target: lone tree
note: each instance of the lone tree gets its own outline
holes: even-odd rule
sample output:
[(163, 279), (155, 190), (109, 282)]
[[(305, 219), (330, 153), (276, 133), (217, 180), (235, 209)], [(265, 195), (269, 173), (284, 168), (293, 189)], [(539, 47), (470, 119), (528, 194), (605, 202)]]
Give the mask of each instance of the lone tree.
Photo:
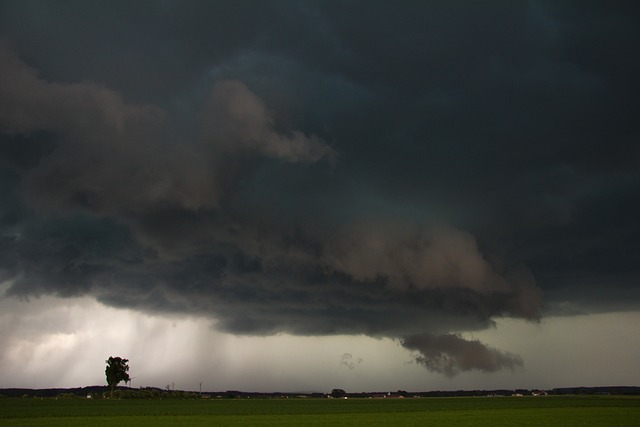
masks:
[(119, 357), (110, 357), (106, 360), (107, 366), (105, 370), (106, 379), (108, 384), (111, 389), (111, 396), (113, 396), (113, 393), (118, 383), (122, 381), (127, 382), (130, 378), (128, 372), (129, 368), (128, 363), (128, 359), (124, 359)]

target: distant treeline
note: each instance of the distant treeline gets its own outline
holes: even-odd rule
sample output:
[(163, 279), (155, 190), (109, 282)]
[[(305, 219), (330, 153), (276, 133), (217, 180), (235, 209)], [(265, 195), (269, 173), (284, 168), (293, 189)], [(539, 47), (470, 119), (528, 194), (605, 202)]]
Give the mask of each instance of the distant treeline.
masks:
[(198, 393), (187, 391), (163, 389), (152, 387), (137, 388), (121, 387), (117, 387), (112, 397), (108, 386), (88, 386), (77, 388), (58, 388), (38, 389), (12, 388), (0, 389), (0, 396), (7, 397), (26, 397), (59, 398), (94, 398), (98, 399), (111, 397), (116, 399), (147, 398), (198, 398), (202, 395)]
[(230, 399), (255, 398), (259, 399), (278, 398), (400, 398), (425, 397), (515, 396), (566, 395), (640, 395), (640, 387), (632, 386), (582, 387), (555, 388), (550, 390), (522, 389), (437, 391), (417, 392), (408, 392), (403, 390), (379, 392), (360, 392), (350, 393), (340, 389), (335, 389), (331, 392), (326, 393), (318, 392), (311, 393), (255, 392), (247, 392), (231, 390), (216, 392), (201, 392), (165, 389), (150, 387), (138, 388), (118, 387), (111, 398), (108, 386), (90, 386), (75, 388), (53, 388), (43, 389), (9, 388), (0, 389), (0, 397), (75, 398), (87, 398), (100, 399), (104, 398), (127, 399)]
[(553, 394), (560, 395), (564, 395), (568, 394), (573, 395), (600, 395), (604, 394), (617, 395), (640, 395), (640, 387), (632, 386), (605, 386), (603, 387), (580, 387), (558, 388), (552, 390)]

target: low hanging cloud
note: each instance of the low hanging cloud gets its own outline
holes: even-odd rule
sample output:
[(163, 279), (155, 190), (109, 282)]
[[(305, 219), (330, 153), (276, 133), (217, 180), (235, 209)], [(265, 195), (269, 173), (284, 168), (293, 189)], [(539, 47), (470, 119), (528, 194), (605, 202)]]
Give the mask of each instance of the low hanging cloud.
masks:
[(340, 270), (347, 272), (355, 279), (364, 281), (373, 280), (380, 276), (388, 278), (391, 283), (399, 287), (434, 288), (464, 288), (483, 293), (508, 290), (509, 284), (506, 280), (494, 272), (490, 264), (484, 259), (477, 246), (475, 239), (469, 234), (448, 226), (418, 227), (406, 223), (369, 221), (356, 224), (347, 228), (338, 234), (332, 242), (330, 263)]
[(434, 335), (428, 334), (421, 334), (405, 337), (400, 341), (402, 346), (418, 353), (414, 360), (433, 372), (441, 373), (447, 376), (454, 376), (462, 372), (473, 370), (479, 370), (485, 372), (494, 372), (505, 368), (513, 370), (523, 367), (523, 361), (519, 356), (504, 352), (488, 347), (477, 340), (466, 340), (455, 334)]
[(382, 280), (390, 287), (401, 292), (412, 293), (428, 292), (467, 296), (476, 300), (478, 304), (483, 300), (495, 302), (505, 314), (530, 319), (538, 318), (542, 295), (530, 274), (524, 269), (514, 268), (506, 271), (491, 263), (478, 247), (476, 240), (471, 234), (443, 224), (438, 224), (419, 226), (415, 224), (386, 221), (363, 221), (344, 228), (331, 238), (327, 246), (325, 261), (332, 268), (348, 275), (356, 281), (367, 282)]

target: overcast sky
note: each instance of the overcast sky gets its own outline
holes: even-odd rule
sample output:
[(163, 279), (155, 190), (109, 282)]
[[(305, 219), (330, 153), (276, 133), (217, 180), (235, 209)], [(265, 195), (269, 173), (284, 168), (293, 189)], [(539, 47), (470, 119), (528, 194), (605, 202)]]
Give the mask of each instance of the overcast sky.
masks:
[(0, 1), (0, 387), (79, 386), (104, 383), (104, 360), (113, 355), (129, 358), (134, 386), (174, 384), (183, 389), (279, 391), (367, 390), (550, 387), (589, 385), (639, 385), (640, 322), (640, 78), (640, 7), (633, 1), (426, 1), (416, 2), (362, 1)]

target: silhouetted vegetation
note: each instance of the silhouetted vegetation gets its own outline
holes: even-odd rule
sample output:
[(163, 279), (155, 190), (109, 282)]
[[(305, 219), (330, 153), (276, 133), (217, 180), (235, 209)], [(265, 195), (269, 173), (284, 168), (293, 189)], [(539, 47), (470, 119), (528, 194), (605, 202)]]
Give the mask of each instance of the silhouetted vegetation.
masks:
[(78, 388), (60, 388), (38, 389), (14, 388), (0, 389), (0, 398), (47, 398), (70, 399), (74, 398), (107, 399), (215, 399), (278, 399), (301, 398), (324, 399), (329, 397), (340, 398), (371, 398), (386, 399), (390, 398), (439, 397), (518, 396), (549, 395), (640, 395), (640, 387), (628, 386), (590, 387), (557, 388), (545, 391), (524, 389), (470, 390), (413, 392), (402, 390), (378, 392), (347, 392), (342, 389), (334, 389), (329, 393), (314, 392), (310, 393), (256, 392), (246, 392), (235, 390), (208, 392), (201, 393), (187, 390), (170, 390), (153, 387), (134, 388), (124, 387), (116, 387), (111, 395), (109, 386), (89, 386)]
[(121, 382), (128, 382), (130, 378), (128, 373), (129, 369), (128, 363), (128, 359), (124, 359), (119, 357), (109, 357), (106, 361), (107, 365), (105, 369), (105, 373), (107, 382), (113, 394), (117, 385)]

